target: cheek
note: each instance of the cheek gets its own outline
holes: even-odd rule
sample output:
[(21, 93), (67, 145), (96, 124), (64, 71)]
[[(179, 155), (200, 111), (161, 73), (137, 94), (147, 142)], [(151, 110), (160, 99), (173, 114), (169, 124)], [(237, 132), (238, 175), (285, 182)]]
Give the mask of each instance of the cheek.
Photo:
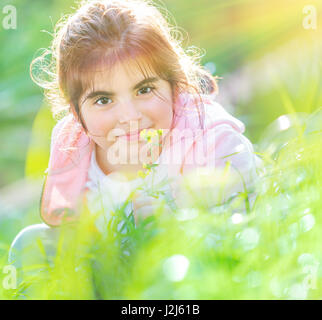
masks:
[(171, 102), (164, 101), (160, 101), (160, 99), (157, 99), (149, 104), (145, 109), (145, 114), (156, 124), (157, 128), (161, 128), (165, 129), (170, 128), (172, 121), (173, 116), (173, 112)]
[(109, 112), (93, 112), (89, 113), (84, 113), (83, 117), (86, 124), (88, 130), (88, 134), (94, 142), (102, 148), (105, 149), (113, 142), (107, 142), (108, 132), (115, 127), (115, 123), (114, 118)]
[(97, 137), (101, 137), (105, 138), (110, 130), (114, 127), (114, 121), (112, 116), (106, 113), (102, 112), (88, 112), (83, 114), (83, 117), (86, 125), (88, 129), (90, 135)]

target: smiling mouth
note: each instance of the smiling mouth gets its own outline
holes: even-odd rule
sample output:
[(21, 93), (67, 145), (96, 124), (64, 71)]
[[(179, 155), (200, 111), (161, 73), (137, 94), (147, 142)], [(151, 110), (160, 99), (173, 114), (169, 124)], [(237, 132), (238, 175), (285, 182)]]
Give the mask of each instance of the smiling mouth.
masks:
[(144, 129), (148, 130), (152, 128), (150, 126), (149, 128), (145, 128), (131, 132), (124, 135), (117, 136), (117, 138), (125, 139), (130, 141), (131, 140), (138, 140), (140, 139), (140, 135), (141, 131), (146, 130)]

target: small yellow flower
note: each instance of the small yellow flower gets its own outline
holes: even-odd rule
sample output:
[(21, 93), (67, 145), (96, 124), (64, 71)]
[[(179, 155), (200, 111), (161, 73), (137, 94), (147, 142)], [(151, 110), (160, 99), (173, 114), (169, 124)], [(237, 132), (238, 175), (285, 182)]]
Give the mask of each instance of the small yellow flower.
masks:
[(148, 130), (144, 129), (140, 132), (140, 136), (142, 139), (146, 139), (146, 131)]
[(141, 170), (138, 171), (138, 176), (143, 179), (146, 177), (146, 174)]
[(149, 130), (143, 129), (140, 133), (140, 137), (148, 142), (150, 142), (154, 137), (162, 135), (163, 130), (161, 129), (155, 130), (157, 129), (147, 129)]
[(157, 134), (157, 130), (154, 129), (150, 129), (149, 134), (152, 139), (153, 137), (157, 136), (158, 132)]

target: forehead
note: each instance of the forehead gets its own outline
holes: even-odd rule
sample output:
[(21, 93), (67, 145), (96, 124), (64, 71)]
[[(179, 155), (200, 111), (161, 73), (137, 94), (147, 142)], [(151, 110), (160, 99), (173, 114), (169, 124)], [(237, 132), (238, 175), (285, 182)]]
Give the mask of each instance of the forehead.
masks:
[(117, 91), (117, 88), (124, 87), (132, 87), (144, 79), (151, 77), (156, 75), (156, 74), (148, 62), (141, 58), (142, 59), (128, 59), (121, 61), (117, 61), (113, 66), (102, 64), (88, 71), (86, 76), (87, 80), (84, 87), (84, 92), (86, 93), (93, 90), (100, 90)]

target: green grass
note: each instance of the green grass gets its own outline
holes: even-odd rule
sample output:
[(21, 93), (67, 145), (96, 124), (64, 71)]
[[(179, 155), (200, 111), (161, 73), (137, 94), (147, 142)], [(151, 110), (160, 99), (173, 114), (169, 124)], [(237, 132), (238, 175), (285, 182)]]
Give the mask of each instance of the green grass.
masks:
[(122, 210), (115, 213), (104, 235), (93, 231), (94, 216), (88, 216), (85, 209), (80, 224), (62, 240), (55, 266), (45, 266), (46, 272), (33, 273), (33, 279), (25, 278), (25, 282), (15, 291), (5, 293), (7, 298), (48, 299), (320, 299), (322, 295), (321, 253), (319, 244), (322, 239), (322, 219), (320, 215), (322, 170), (320, 161), (322, 154), (320, 143), (322, 136), (320, 119), (322, 110), (320, 109), (295, 130), (287, 129), (289, 135), (285, 139), (285, 131), (276, 133), (270, 141), (270, 145), (263, 143), (267, 152), (260, 152), (265, 164), (260, 172), (260, 179), (255, 188), (257, 198), (250, 212), (242, 213), (236, 209), (239, 203), (246, 200), (245, 195), (237, 195), (227, 204), (208, 207), (193, 193), (189, 197), (195, 197), (194, 206), (165, 212), (162, 201), (154, 216), (147, 218), (135, 229), (131, 216), (126, 221), (124, 232), (117, 231), (117, 225), (125, 216)]

